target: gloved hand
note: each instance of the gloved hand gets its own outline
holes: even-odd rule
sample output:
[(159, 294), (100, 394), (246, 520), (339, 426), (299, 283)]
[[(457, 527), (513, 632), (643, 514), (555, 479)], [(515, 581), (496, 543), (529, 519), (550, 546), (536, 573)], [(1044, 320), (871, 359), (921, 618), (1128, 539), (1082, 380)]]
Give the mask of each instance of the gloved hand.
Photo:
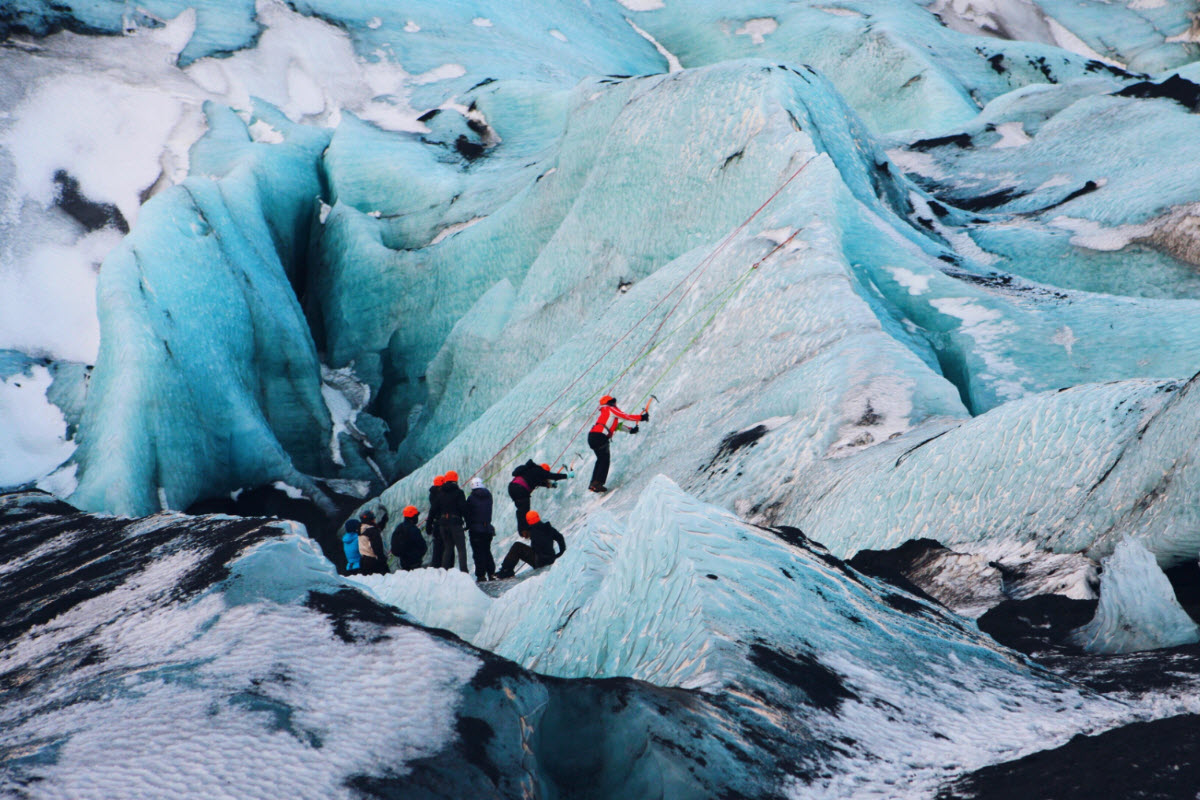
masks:
[(636, 425), (634, 426), (628, 430), (628, 433), (633, 434), (637, 434), (639, 431), (639, 426)]
[(568, 479), (573, 479), (575, 476), (575, 471), (573, 470), (568, 470), (566, 474), (567, 474)]
[(649, 421), (650, 417), (648, 411), (642, 413), (641, 417), (641, 421)]

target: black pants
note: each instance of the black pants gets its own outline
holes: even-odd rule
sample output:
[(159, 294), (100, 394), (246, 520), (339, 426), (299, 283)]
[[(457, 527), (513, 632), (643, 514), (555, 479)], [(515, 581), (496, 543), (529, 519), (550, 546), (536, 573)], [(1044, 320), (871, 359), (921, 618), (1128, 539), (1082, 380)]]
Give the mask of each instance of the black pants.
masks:
[(377, 558), (366, 556), (360, 556), (361, 568), (361, 574), (367, 575), (380, 574), (388, 574), (386, 563)]
[(526, 521), (526, 513), (530, 510), (531, 500), (531, 491), (523, 488), (518, 484), (510, 482), (508, 489), (509, 495), (516, 507), (517, 532), (529, 527)]
[(511, 547), (502, 564), (500, 572), (506, 574), (513, 572), (518, 561), (523, 561), (535, 569), (553, 562), (554, 558), (546, 559), (541, 558), (531, 546), (522, 542), (516, 542)]
[(455, 550), (458, 555), (458, 568), (464, 573), (469, 571), (467, 564), (465, 529), (461, 518), (455, 517), (446, 517), (441, 520), (441, 528), (443, 547), (443, 559), (441, 565), (443, 569), (452, 569), (455, 565)]
[(432, 542), (432, 546), (430, 566), (437, 568), (442, 566), (443, 550), (443, 541), (441, 532), (437, 524), (432, 518), (426, 521), (426, 532), (429, 536)]
[(493, 534), (487, 531), (481, 532), (471, 532), (469, 537), (475, 569), (477, 579), (486, 579), (495, 575), (496, 568), (493, 556), (490, 548)]
[(603, 485), (607, 479), (610, 462), (610, 439), (603, 433), (589, 432), (587, 442), (596, 455), (597, 460), (593, 470), (591, 481), (593, 485)]

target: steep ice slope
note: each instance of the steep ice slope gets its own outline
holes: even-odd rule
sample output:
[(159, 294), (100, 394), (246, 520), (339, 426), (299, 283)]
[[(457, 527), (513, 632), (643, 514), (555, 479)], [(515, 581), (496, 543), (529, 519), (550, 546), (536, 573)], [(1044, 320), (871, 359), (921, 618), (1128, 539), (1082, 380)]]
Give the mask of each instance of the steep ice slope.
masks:
[(1055, 45), (1075, 53), (1109, 60), (1137, 71), (1157, 72), (1195, 59), (1195, 23), (1186, 4), (1140, 0), (1097, 5), (1056, 0), (932, 0), (926, 4), (948, 27), (962, 32)]
[[(590, 463), (582, 435), (599, 395), (612, 390), (627, 406), (639, 406), (653, 390), (661, 399), (641, 437), (615, 439), (616, 465), (610, 487), (665, 473), (702, 497), (768, 520), (823, 479), (818, 462), (869, 447), (927, 423), (922, 439), (942, 431), (967, 408), (978, 414), (1027, 395), (1075, 384), (1150, 376), (1190, 376), (1200, 364), (1194, 302), (1135, 300), (1051, 289), (993, 273), (957, 258), (943, 239), (912, 224), (904, 212), (924, 196), (891, 169), (827, 84), (813, 74), (760, 66), (751, 61), (640, 80), (639, 104), (620, 105), (618, 122), (605, 124), (605, 160), (596, 164), (559, 235), (542, 251), (508, 309), (509, 289), (502, 285), (466, 316), (435, 362), (431, 407), (423, 409), (406, 444), (432, 460), (382, 497), (392, 510), (423, 499), (432, 474), (452, 468), (465, 475), (476, 470), (501, 494), (512, 465), (524, 460)], [(660, 179), (625, 212), (612, 210), (637, 150), (655, 131), (680, 127), (688, 131), (685, 154), (659, 167)], [(710, 240), (635, 282), (638, 255), (663, 250), (700, 217), (727, 214), (729, 239)], [(695, 124), (689, 110), (712, 104), (714, 95), (760, 120), (746, 145)], [(575, 520), (586, 510), (583, 480), (536, 498), (557, 519)], [(763, 210), (730, 214), (725, 185), (745, 180), (774, 187)], [(822, 532), (832, 544), (882, 545), (874, 531), (847, 526)], [(618, 219), (600, 256), (577, 252), (602, 218), (609, 225)], [(1109, 389), (1115, 402), (1142, 391), (1137, 383)], [(708, 189), (691, 186), (695, 173), (712, 175)], [(521, 380), (497, 402), (490, 399), (521, 375)], [(1017, 425), (1015, 410), (994, 424)], [(962, 455), (976, 459), (980, 447), (967, 445)], [(844, 525), (831, 514), (825, 525)]]
[(278, 144), (253, 143), (247, 125), (229, 109), (209, 108), (209, 132), (192, 151), (192, 177), (146, 204), (142, 223), (106, 261), (99, 286), (104, 337), (80, 431), (80, 483), (72, 498), (83, 507), (141, 515), (160, 508), (184, 508), (196, 499), (279, 479), (320, 494), (303, 475), (329, 473), (329, 413), (320, 394), (320, 372), (315, 349), (292, 285), (307, 245), (307, 233), (321, 183), (314, 164), (329, 140), (323, 131), (294, 125), (265, 105), (258, 110), (250, 125), (269, 125), (288, 137)]
[[(939, 3), (862, 0), (784, 2), (780, 0), (755, 0), (732, 7), (720, 2), (661, 3), (652, 8), (636, 8), (629, 20), (651, 35), (688, 68), (752, 56), (791, 64), (808, 63), (828, 75), (848, 102), (876, 132), (916, 129), (935, 132), (969, 121), (990, 100), (1028, 85), (1069, 82), (1095, 75), (1107, 75), (1125, 81), (1135, 77), (1117, 65), (1097, 60), (1097, 54), (1044, 37), (1013, 36), (1014, 41), (966, 35), (970, 27), (942, 24), (949, 16)], [(1195, 57), (1192, 45), (1163, 43), (1169, 33), (1124, 30), (1119, 46), (1137, 47), (1142, 41), (1160, 46), (1161, 54), (1148, 59), (1156, 69), (1183, 64)], [(1107, 9), (1080, 23), (1091, 41), (1109, 37), (1113, 22), (1123, 10), (1125, 19), (1145, 20), (1122, 8), (1112, 10)], [(1184, 32), (1190, 23), (1183, 10), (1168, 11), (1170, 33)]]

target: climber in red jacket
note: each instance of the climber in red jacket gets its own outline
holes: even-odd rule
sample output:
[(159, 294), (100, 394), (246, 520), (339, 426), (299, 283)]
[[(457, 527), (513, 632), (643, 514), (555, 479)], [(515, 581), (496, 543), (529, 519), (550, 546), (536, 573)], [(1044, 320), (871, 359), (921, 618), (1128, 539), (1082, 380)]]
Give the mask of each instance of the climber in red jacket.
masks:
[[(634, 422), (649, 421), (648, 411), (640, 414), (631, 414), (621, 411), (616, 405), (616, 399), (608, 394), (600, 398), (599, 415), (597, 420), (590, 430), (587, 441), (590, 448), (595, 452), (597, 459), (588, 490), (600, 493), (608, 491), (604, 484), (607, 478), (610, 461), (610, 439), (619, 426), (619, 419)], [(638, 432), (638, 426), (634, 425), (628, 432), (634, 434)]]

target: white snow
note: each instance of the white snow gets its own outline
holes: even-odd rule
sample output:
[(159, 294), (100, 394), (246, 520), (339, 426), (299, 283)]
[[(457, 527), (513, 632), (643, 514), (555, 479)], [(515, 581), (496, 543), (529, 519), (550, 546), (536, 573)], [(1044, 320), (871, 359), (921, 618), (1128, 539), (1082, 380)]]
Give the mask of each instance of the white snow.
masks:
[(1070, 326), (1065, 325), (1057, 330), (1052, 338), (1053, 342), (1064, 347), (1069, 357), (1072, 353), (1072, 350), (1075, 343), (1079, 341), (1075, 336)]
[(1019, 147), (1024, 145), (1032, 140), (1024, 130), (1023, 125), (1020, 121), (1014, 121), (1012, 122), (1001, 123), (996, 126), (996, 131), (1001, 134), (1001, 139), (992, 146), (999, 149), (1006, 148)]
[(682, 70), (682, 66), (678, 58), (664, 47), (650, 34), (641, 28), (626, 16), (626, 22), (641, 36), (651, 43), (660, 54), (668, 61), (668, 72), (677, 72)]
[(746, 35), (750, 36), (752, 43), (756, 45), (761, 45), (765, 43), (765, 36), (772, 34), (778, 29), (778, 22), (773, 18), (755, 18), (746, 20), (744, 24), (734, 32), (737, 35)]
[(568, 38), (560, 30), (556, 29), (550, 29), (548, 32), (551, 36), (558, 40), (563, 42), (567, 42)]
[(902, 286), (907, 289), (910, 295), (917, 296), (925, 293), (928, 289), (931, 276), (927, 275), (918, 275), (912, 271), (905, 268), (897, 267), (888, 269), (898, 283)]
[(262, 143), (275, 144), (282, 143), (285, 137), (275, 128), (268, 123), (262, 120), (258, 120), (247, 127), (254, 141)]
[(75, 449), (75, 443), (66, 439), (66, 422), (60, 410), (46, 399), (46, 392), (53, 380), (48, 368), (39, 365), (0, 381), (0, 487), (15, 487), (44, 478), (70, 457)]
[(282, 492), (291, 499), (302, 499), (304, 495), (302, 490), (296, 487), (290, 485), (282, 481), (274, 481), (272, 487)]
[(1154, 226), (1150, 224), (1105, 227), (1100, 223), (1089, 219), (1060, 216), (1050, 220), (1049, 225), (1072, 231), (1071, 243), (1077, 246), (1098, 251), (1117, 251), (1125, 248), (1136, 238), (1147, 236), (1153, 232)]
[(622, 6), (632, 11), (651, 11), (665, 7), (663, 0), (618, 0)]
[(1055, 43), (1059, 46), (1068, 51), (1124, 69), (1128, 65), (1098, 53), (1077, 36), (1052, 17), (1046, 16), (1046, 22), (1052, 34)]
[(493, 27), (493, 23), (490, 19), (483, 17), (477, 17), (472, 19), (472, 24), (478, 27)]

